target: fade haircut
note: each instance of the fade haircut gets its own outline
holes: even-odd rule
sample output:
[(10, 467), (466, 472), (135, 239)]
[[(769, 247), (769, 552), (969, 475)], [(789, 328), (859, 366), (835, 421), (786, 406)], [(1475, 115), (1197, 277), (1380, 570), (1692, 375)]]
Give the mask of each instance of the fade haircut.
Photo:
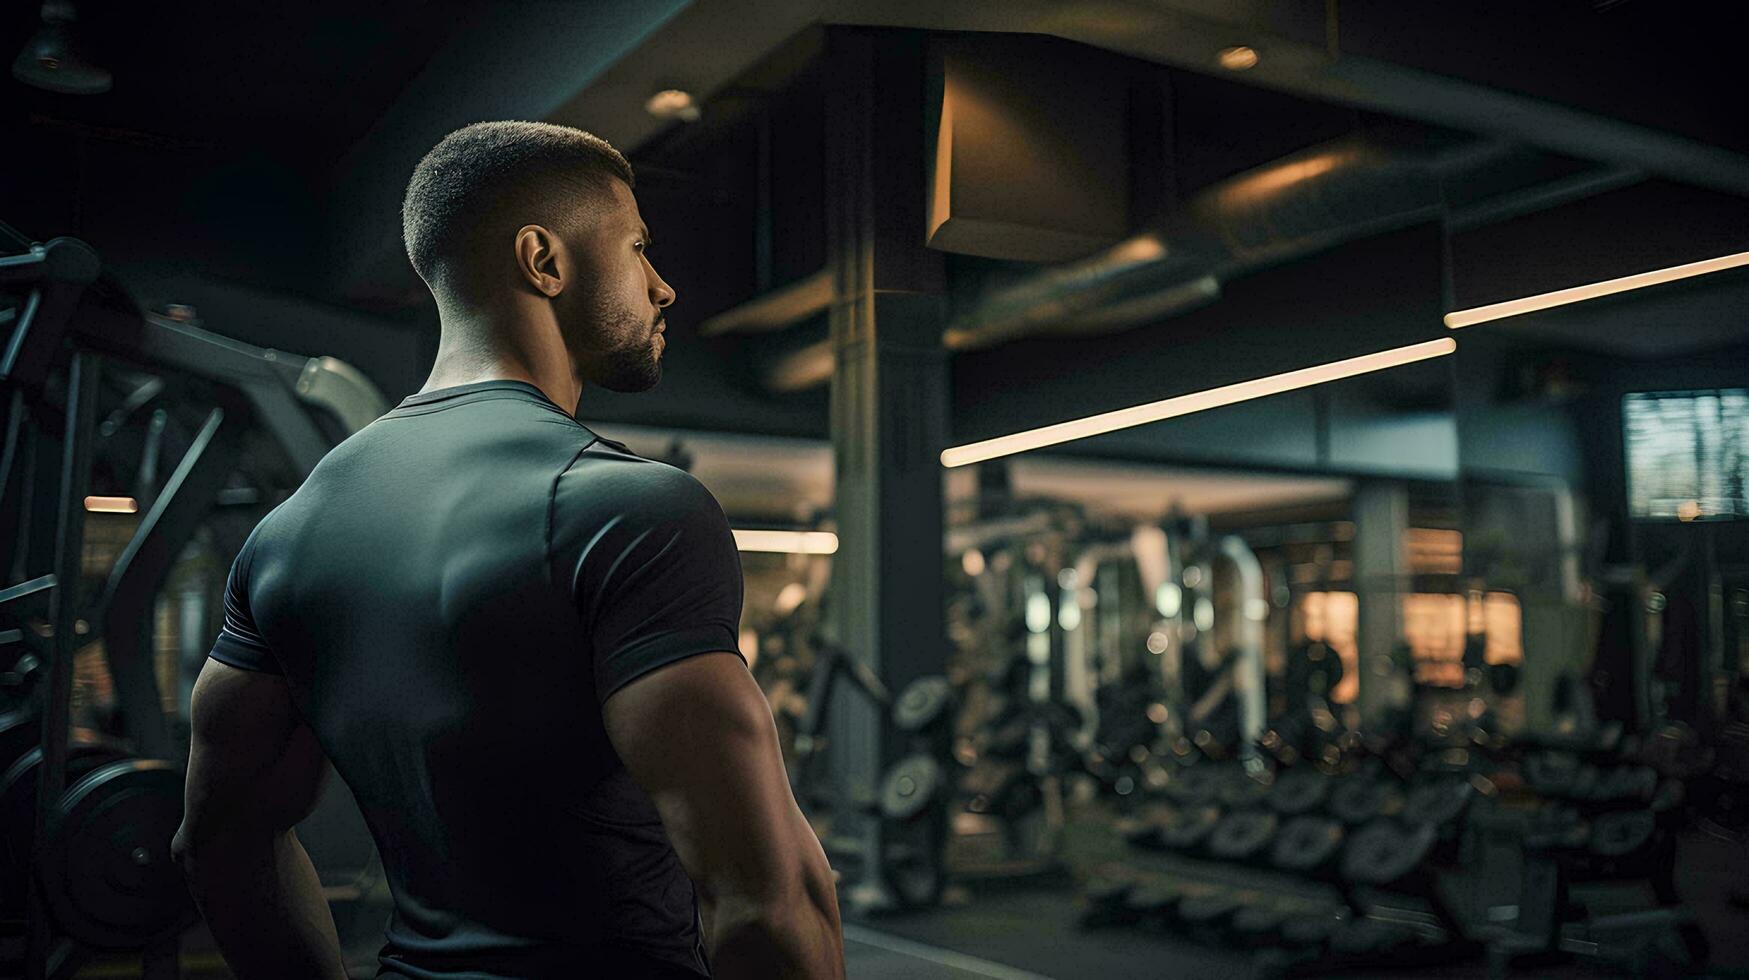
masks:
[(577, 232), (577, 214), (592, 195), (597, 199), (609, 192), (608, 181), (618, 179), (632, 187), (633, 171), (623, 155), (602, 138), (574, 127), (527, 121), (494, 121), (471, 124), (444, 137), (415, 167), (404, 197), (402, 216), (404, 244), (413, 268), (431, 287), (470, 289), (484, 245), (498, 237), (508, 246), (508, 235), (524, 224), (539, 223), (566, 237)]

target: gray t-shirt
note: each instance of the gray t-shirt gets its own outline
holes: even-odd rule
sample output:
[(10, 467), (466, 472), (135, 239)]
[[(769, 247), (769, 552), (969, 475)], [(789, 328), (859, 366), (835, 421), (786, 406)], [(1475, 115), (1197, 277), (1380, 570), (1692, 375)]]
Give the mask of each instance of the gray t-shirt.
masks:
[(413, 395), (329, 452), (298, 490), (261, 520), (232, 565), (225, 598), (225, 623), (210, 656), (235, 667), (284, 674), (297, 708), (358, 801), (381, 855), (395, 902), (378, 975), (432, 978), (708, 975), (693, 889), (646, 794), (632, 781), (605, 734), (599, 705), (616, 689), (647, 672), (698, 653), (736, 650), (743, 584), (736, 547), (721, 508), (689, 474), (597, 437), (530, 383), (501, 378)]

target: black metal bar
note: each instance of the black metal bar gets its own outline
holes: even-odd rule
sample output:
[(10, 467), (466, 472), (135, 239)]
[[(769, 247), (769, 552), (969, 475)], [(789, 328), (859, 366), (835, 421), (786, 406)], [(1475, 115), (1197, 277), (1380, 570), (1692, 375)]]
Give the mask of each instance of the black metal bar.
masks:
[(128, 732), (137, 753), (151, 758), (176, 759), (181, 756), (166, 725), (152, 658), (153, 603), (177, 557), (215, 504), (219, 492), (235, 467), (241, 450), (239, 417), (247, 414), (214, 407), (112, 569), (95, 617), (101, 618), (106, 654)]
[(0, 284), (9, 285), (38, 282), (44, 277), (46, 262), (46, 250), (41, 246), (33, 246), (30, 251), (21, 254), (0, 257)]
[[(84, 501), (89, 488), (93, 428), (101, 361), (97, 355), (76, 350), (68, 369), (67, 416), (58, 506), (55, 563), (56, 584), (50, 596), (50, 617), (54, 627), (53, 652), (44, 699), (35, 832), (38, 845), (47, 840), (47, 815), (58, 803), (65, 785), (74, 654), (78, 641), (74, 630), (82, 573), (84, 534)], [(51, 940), (48, 912), (40, 882), (32, 875), (29, 906), (30, 932), (27, 950), (27, 975), (37, 980), (48, 975)]]

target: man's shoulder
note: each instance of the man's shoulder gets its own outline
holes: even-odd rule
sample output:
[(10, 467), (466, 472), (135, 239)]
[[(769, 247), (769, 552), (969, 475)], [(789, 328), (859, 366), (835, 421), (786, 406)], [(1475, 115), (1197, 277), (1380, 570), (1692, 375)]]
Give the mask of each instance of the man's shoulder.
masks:
[(714, 497), (693, 475), (671, 464), (638, 456), (620, 444), (598, 438), (583, 449), (558, 478), (554, 491), (555, 509), (573, 519), (664, 520), (699, 512), (722, 514)]

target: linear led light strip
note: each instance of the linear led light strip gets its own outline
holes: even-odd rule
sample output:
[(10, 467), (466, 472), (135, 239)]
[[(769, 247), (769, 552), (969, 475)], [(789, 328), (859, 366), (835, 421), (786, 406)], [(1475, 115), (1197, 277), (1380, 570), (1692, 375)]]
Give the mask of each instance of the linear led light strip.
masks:
[(1450, 354), (1456, 349), (1455, 341), (1446, 338), (1343, 360), (1176, 397), (948, 449), (941, 453), (941, 463), (948, 467), (961, 466), (1259, 398)]
[(1449, 329), (1457, 329), (1489, 321), (1610, 295), (1682, 279), (1749, 265), (1749, 252), (1741, 252), (1701, 261), (1536, 295), (1519, 299), (1448, 313), (1443, 319)]
[(136, 513), (138, 509), (137, 501), (131, 497), (87, 496), (84, 501), (86, 510), (91, 512), (108, 513)]
[(838, 547), (838, 538), (832, 532), (734, 529), (733, 534), (738, 550), (748, 552), (766, 552), (829, 555), (835, 553)]

